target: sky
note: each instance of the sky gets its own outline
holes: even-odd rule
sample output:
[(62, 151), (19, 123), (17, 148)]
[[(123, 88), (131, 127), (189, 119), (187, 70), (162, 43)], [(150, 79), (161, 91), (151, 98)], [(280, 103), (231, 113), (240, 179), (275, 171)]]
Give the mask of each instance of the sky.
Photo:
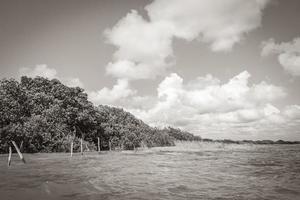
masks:
[(214, 0), (108, 0), (0, 0), (0, 78), (18, 78), (23, 75), (34, 77), (41, 76), (51, 79), (57, 78), (67, 85), (83, 87), (95, 105), (104, 104), (123, 108), (152, 126), (164, 127), (169, 126), (177, 127), (205, 138), (241, 140), (245, 139), (300, 140), (300, 12), (300, 0), (228, 0), (224, 1)]

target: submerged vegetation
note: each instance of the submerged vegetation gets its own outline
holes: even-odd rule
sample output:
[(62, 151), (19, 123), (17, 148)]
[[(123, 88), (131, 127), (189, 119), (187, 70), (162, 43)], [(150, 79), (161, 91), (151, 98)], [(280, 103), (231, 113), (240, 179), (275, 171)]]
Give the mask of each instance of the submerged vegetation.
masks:
[(36, 152), (68, 152), (70, 149), (70, 144), (73, 140), (75, 152), (80, 148), (80, 138), (84, 139), (83, 146), (88, 150), (95, 150), (97, 147), (98, 138), (100, 138), (100, 146), (101, 150), (133, 149), (143, 146), (149, 147), (174, 145), (174, 140), (200, 140), (200, 136), (195, 136), (190, 133), (169, 127), (169, 128), (160, 129), (151, 127), (128, 112), (118, 108), (100, 105), (101, 106), (95, 106), (88, 100), (87, 95), (82, 88), (76, 87), (68, 87), (64, 85), (57, 79), (49, 80), (41, 77), (31, 78), (23, 76), (20, 81), (12, 79), (2, 79), (0, 82), (0, 153), (7, 153), (11, 141), (15, 141), (20, 147), (23, 152), (33, 153)]

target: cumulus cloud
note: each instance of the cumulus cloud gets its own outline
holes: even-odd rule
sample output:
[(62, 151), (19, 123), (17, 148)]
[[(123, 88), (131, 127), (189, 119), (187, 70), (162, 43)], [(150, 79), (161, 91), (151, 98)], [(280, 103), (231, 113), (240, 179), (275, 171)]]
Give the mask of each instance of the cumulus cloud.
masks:
[(191, 40), (198, 38), (201, 40), (210, 44), (213, 51), (230, 50), (234, 44), (238, 42), (242, 39), (244, 34), (260, 26), (262, 15), (262, 11), (269, 1), (267, 0), (254, 0), (256, 1), (238, 0), (221, 1), (215, 0), (210, 1), (202, 0), (189, 0), (185, 1), (177, 0), (171, 2), (167, 0), (157, 0), (146, 7), (150, 18), (152, 22), (163, 21), (167, 21), (172, 29), (175, 37)]
[(284, 108), (284, 113), (288, 118), (292, 119), (296, 119), (300, 121), (300, 105), (288, 105), (290, 106), (286, 106), (285, 110)]
[(123, 18), (111, 29), (105, 30), (105, 35), (109, 43), (114, 45), (118, 48), (114, 54), (114, 61), (107, 65), (107, 73), (119, 78), (136, 79), (142, 79), (153, 78), (164, 73), (175, 61), (173, 56), (172, 41), (175, 38), (183, 39), (189, 41), (197, 39), (202, 42), (208, 43), (212, 51), (227, 51), (232, 49), (233, 45), (241, 41), (246, 34), (261, 25), (262, 11), (270, 0), (256, 0), (252, 1), (244, 0), (228, 0), (224, 1), (212, 0), (208, 1), (204, 0), (186, 0), (188, 1), (176, 0), (171, 1), (163, 0), (156, 0), (149, 4), (145, 8), (150, 19), (145, 19), (134, 10), (129, 13)]
[(83, 83), (81, 82), (79, 78), (67, 77), (61, 77), (63, 78), (58, 77), (56, 69), (48, 67), (46, 64), (40, 64), (42, 65), (37, 65), (34, 67), (23, 67), (19, 69), (19, 75), (22, 76), (26, 76), (34, 78), (34, 77), (39, 76), (50, 79), (54, 79), (55, 78), (59, 79), (66, 85), (70, 87), (84, 87)]
[(83, 88), (84, 86), (80, 79), (78, 78), (66, 77), (68, 78), (63, 78), (62, 80), (64, 84), (70, 87), (79, 87)]
[(124, 79), (119, 79), (112, 89), (111, 89), (104, 87), (104, 88), (100, 90), (95, 92), (96, 91), (89, 92), (89, 99), (96, 104), (100, 104), (117, 105), (115, 104), (135, 94), (136, 92), (135, 90), (131, 89), (129, 84), (128, 80)]
[(231, 79), (226, 84), (221, 84), (220, 81), (210, 75), (197, 78), (197, 80), (205, 80), (209, 79), (214, 81), (191, 81), (185, 84), (180, 76), (174, 73), (165, 78), (160, 84), (157, 90), (157, 94), (158, 102), (152, 109), (138, 113), (144, 115), (143, 118), (147, 118), (147, 121), (154, 124), (163, 122), (167, 124), (175, 120), (181, 119), (185, 117), (194, 119), (195, 116), (210, 113), (217, 113), (218, 120), (237, 122), (241, 122), (263, 117), (277, 112), (277, 108), (268, 103), (284, 97), (286, 94), (283, 88), (263, 82), (249, 86), (248, 81), (250, 75), (246, 70)]
[(251, 77), (250, 72), (244, 71), (223, 83), (217, 78), (209, 74), (205, 76), (198, 77), (193, 80), (186, 81), (175, 72), (166, 77), (158, 86), (156, 96), (138, 96), (137, 91), (133, 90), (128, 81), (118, 81), (116, 85), (111, 89), (105, 88), (98, 92), (90, 93), (90, 98), (94, 103), (105, 104), (122, 107), (151, 125), (160, 127), (171, 126), (178, 127), (190, 131), (203, 137), (214, 138), (249, 139), (292, 139), (299, 140), (300, 136), (297, 132), (300, 126), (300, 105), (295, 105), (287, 106), (281, 109), (275, 106), (277, 100), (284, 99), (287, 95), (284, 88), (269, 83), (265, 81), (253, 84), (248, 83)]
[(54, 68), (50, 68), (46, 65), (44, 64), (40, 64), (42, 65), (37, 65), (33, 68), (25, 67), (20, 68), (19, 70), (19, 74), (22, 75), (30, 77), (34, 77), (39, 76), (44, 77), (49, 79), (53, 79), (57, 77), (57, 72)]
[(199, 77), (194, 80), (186, 82), (178, 74), (173, 73), (166, 77), (159, 85), (157, 91), (156, 102), (149, 108), (136, 108), (132, 107), (127, 109), (151, 125), (164, 127), (169, 125), (182, 128), (207, 137), (216, 137), (225, 138), (224, 130), (233, 132), (228, 135), (231, 138), (242, 138), (244, 135), (232, 135), (238, 132), (245, 133), (244, 139), (250, 138), (250, 134), (259, 134), (272, 123), (275, 128), (286, 122), (286, 115), (277, 108), (273, 103), (285, 97), (286, 93), (283, 88), (263, 81), (259, 83), (250, 85), (249, 80), (251, 76), (246, 70), (230, 79), (228, 82), (224, 83), (211, 75), (207, 75), (203, 77)]
[(294, 41), (288, 42), (276, 43), (274, 39), (270, 39), (262, 43), (262, 50), (261, 55), (263, 56), (267, 56), (271, 54), (275, 54), (278, 55), (278, 60), (281, 65), (284, 69), (285, 71), (294, 76), (300, 76), (300, 39), (299, 37), (292, 40)]
[[(171, 39), (172, 39), (169, 26), (162, 22), (152, 23), (147, 21), (135, 11), (133, 10), (122, 19), (110, 30), (106, 30), (105, 34), (109, 42), (117, 47), (117, 50), (114, 54), (114, 62), (109, 63), (107, 67), (107, 73), (119, 78), (142, 79), (154, 78), (158, 75), (164, 72), (167, 67), (171, 65), (172, 61), (171, 56), (172, 58), (173, 53), (171, 45), (172, 43)], [(168, 58), (170, 58), (168, 62)]]
[(161, 74), (164, 74), (166, 69), (166, 65), (165, 64), (161, 64), (157, 62), (155, 63), (139, 63), (133, 62), (126, 60), (122, 60), (114, 63), (111, 62), (108, 64), (106, 72), (108, 74), (121, 79), (125, 78), (130, 80), (141, 79), (152, 79)]

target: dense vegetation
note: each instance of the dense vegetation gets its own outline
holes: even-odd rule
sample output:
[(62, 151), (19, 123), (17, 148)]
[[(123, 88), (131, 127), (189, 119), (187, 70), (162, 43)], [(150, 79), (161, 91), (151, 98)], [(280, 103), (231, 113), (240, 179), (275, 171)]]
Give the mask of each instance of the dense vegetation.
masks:
[(75, 151), (79, 149), (79, 138), (84, 138), (84, 148), (91, 150), (96, 149), (98, 138), (99, 136), (101, 143), (100, 142), (101, 150), (114, 149), (133, 149), (137, 147), (144, 146), (150, 147), (157, 146), (167, 146), (174, 145), (174, 140), (198, 140), (201, 138), (178, 129), (170, 128), (160, 129), (151, 127), (122, 109), (101, 105), (97, 107), (87, 100), (87, 95), (82, 88), (77, 87), (75, 88), (65, 86), (57, 79), (50, 80), (40, 77), (32, 78), (26, 77), (22, 77), (20, 82), (13, 79), (2, 79), (0, 82), (0, 153), (6, 153), (13, 140), (19, 145), (24, 152), (66, 152), (70, 150), (70, 142), (73, 141), (75, 145)]

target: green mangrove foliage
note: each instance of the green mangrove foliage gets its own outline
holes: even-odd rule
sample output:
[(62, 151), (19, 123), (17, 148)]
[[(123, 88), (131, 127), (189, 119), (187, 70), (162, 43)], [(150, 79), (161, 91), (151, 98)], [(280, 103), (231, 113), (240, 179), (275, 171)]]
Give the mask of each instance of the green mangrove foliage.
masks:
[(0, 82), (0, 153), (6, 153), (12, 140), (21, 146), (22, 151), (27, 152), (68, 152), (70, 148), (70, 142), (73, 141), (75, 151), (79, 148), (80, 138), (84, 138), (84, 147), (89, 150), (95, 150), (98, 142), (98, 136), (100, 139), (100, 145), (102, 150), (133, 149), (143, 146), (151, 147), (158, 146), (167, 146), (174, 145), (174, 140), (198, 140), (199, 138), (187, 132), (172, 128), (159, 129), (151, 127), (122, 109), (101, 105), (96, 107), (88, 100), (87, 95), (82, 88), (76, 87), (68, 87), (64, 85), (57, 79), (49, 80), (41, 77), (31, 78), (23, 76), (20, 82), (13, 79), (2, 79)]

